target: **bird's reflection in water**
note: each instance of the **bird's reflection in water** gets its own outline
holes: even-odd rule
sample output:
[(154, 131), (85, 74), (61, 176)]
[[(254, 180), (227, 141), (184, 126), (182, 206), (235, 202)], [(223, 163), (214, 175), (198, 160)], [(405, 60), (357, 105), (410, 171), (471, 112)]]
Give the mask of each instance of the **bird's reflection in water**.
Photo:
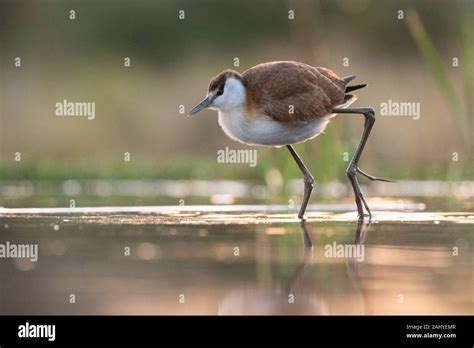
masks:
[[(359, 268), (360, 262), (358, 258), (353, 258), (346, 261), (347, 272), (349, 277), (350, 278), (355, 290), (359, 293), (362, 299), (364, 310), (364, 314), (372, 314), (372, 311), (370, 307), (366, 292), (359, 279)], [(355, 235), (355, 245), (364, 245), (370, 229), (371, 224), (371, 220), (365, 221), (365, 219), (360, 219), (359, 218)]]
[[(261, 289), (254, 286), (236, 289), (226, 294), (223, 298), (219, 305), (219, 314), (224, 315), (326, 315), (330, 314), (323, 300), (317, 293), (305, 291), (304, 286), (305, 274), (309, 267), (313, 261), (313, 244), (305, 222), (303, 221), (299, 223), (304, 246), (302, 253), (302, 259), (292, 273), (290, 277), (285, 281), (284, 286), (274, 286), (270, 289)], [(367, 302), (365, 294), (358, 281), (358, 269), (359, 261), (356, 258), (346, 261), (348, 275), (356, 291), (361, 294), (367, 313)], [(367, 222), (363, 219), (359, 219), (355, 233), (355, 245), (362, 245), (367, 237), (370, 227), (370, 222)]]

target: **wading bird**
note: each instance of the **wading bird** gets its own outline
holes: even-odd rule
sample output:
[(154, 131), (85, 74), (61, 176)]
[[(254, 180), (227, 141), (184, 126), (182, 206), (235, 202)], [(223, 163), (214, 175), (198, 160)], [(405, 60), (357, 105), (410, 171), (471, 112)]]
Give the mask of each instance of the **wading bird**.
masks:
[(241, 74), (232, 70), (226, 70), (211, 79), (206, 97), (190, 111), (189, 116), (207, 108), (218, 110), (219, 123), (225, 133), (231, 138), (244, 144), (277, 147), (286, 146), (296, 162), (304, 177), (304, 194), (298, 217), (303, 218), (313, 188), (314, 178), (298, 155), (292, 145), (311, 139), (322, 133), (331, 118), (338, 114), (360, 114), (365, 117), (364, 130), (359, 144), (346, 172), (353, 188), (359, 217), (364, 217), (364, 206), (370, 218), (372, 215), (360, 188), (356, 174), (358, 173), (373, 181), (391, 181), (366, 174), (357, 166), (375, 120), (374, 108), (347, 108), (358, 98), (349, 92), (365, 87), (366, 84), (347, 86), (356, 76), (340, 77), (327, 68), (311, 66), (303, 63), (290, 61), (280, 61), (260, 64), (253, 67)]

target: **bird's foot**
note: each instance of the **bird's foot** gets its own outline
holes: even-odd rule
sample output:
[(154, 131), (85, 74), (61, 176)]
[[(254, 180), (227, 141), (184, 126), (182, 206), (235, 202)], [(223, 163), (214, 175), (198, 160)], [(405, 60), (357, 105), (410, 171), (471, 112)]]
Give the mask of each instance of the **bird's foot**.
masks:
[(359, 213), (358, 216), (358, 220), (365, 220), (365, 218), (368, 218), (369, 223), (370, 222), (374, 216), (369, 209), (369, 213)]
[(363, 171), (358, 167), (356, 167), (356, 172), (360, 174), (372, 181), (379, 181), (386, 182), (397, 183), (397, 182), (393, 180), (376, 177), (368, 174)]

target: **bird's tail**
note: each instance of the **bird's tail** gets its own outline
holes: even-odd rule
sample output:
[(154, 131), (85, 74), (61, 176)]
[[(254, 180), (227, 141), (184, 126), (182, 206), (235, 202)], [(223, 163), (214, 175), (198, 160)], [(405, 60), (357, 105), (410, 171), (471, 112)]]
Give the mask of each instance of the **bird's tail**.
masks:
[(357, 96), (355, 95), (350, 94), (346, 94), (344, 98), (344, 101), (340, 104), (336, 106), (336, 108), (341, 109), (349, 107), (349, 106), (357, 100)]
[(360, 85), (347, 86), (345, 90), (346, 93), (356, 90), (363, 88), (367, 86), (367, 84), (358, 84)]
[[(355, 90), (363, 88), (367, 86), (367, 84), (358, 84), (360, 85), (346, 86), (345, 91), (347, 93), (348, 93)], [(350, 82), (355, 79), (356, 75), (349, 75), (351, 76), (343, 77), (342, 79), (346, 85)]]
[(355, 79), (356, 75), (352, 75), (344, 77), (342, 79), (346, 85), (351, 81), (354, 79)]

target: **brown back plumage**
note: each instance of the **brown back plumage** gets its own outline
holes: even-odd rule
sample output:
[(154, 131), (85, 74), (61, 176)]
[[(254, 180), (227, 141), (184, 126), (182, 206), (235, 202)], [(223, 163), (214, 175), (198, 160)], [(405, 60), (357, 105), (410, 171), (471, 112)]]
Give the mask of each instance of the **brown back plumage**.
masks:
[(260, 64), (242, 73), (242, 80), (247, 90), (249, 108), (273, 118), (279, 121), (299, 123), (303, 123), (328, 114), (332, 112), (333, 108), (345, 102), (346, 86), (354, 77), (352, 76), (342, 79), (329, 69), (318, 67), (314, 67), (298, 62), (287, 62), (283, 61)]

